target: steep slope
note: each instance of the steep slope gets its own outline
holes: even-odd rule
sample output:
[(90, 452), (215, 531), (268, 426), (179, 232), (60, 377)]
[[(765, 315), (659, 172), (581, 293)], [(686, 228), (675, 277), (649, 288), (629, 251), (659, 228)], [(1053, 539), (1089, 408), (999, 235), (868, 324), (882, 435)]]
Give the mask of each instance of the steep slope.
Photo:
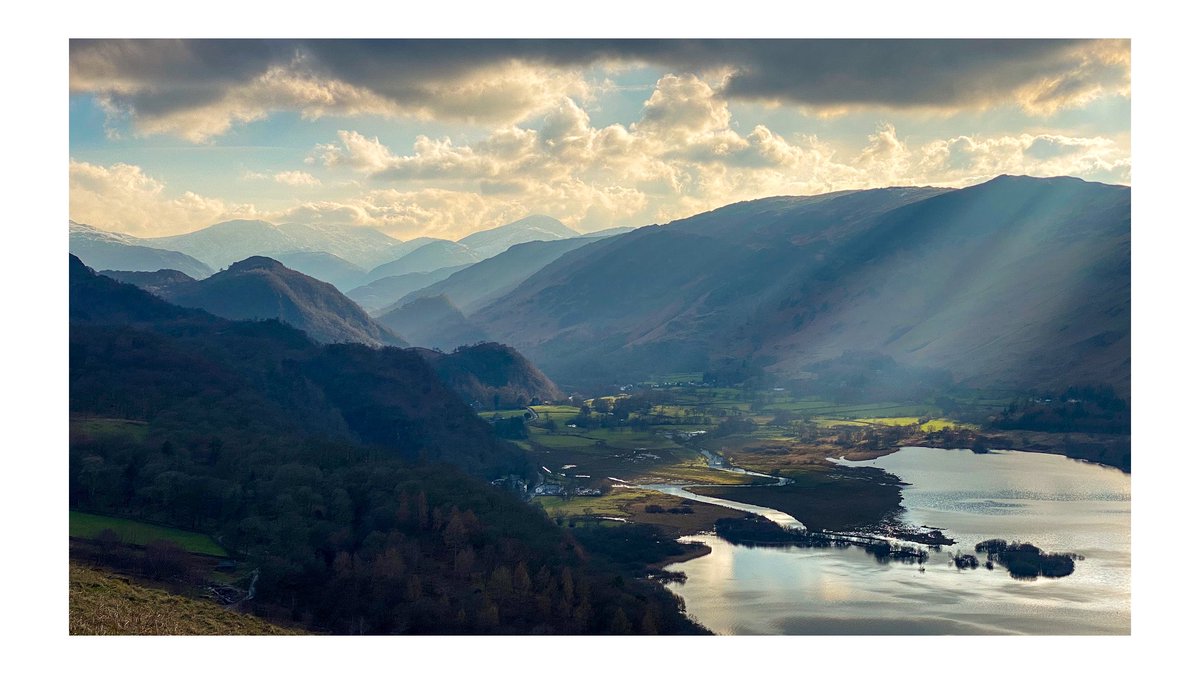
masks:
[(482, 259), (480, 254), (458, 243), (440, 240), (436, 240), (422, 246), (403, 256), (390, 262), (371, 269), (366, 278), (366, 282), (370, 283), (385, 277), (412, 273), (427, 272), (448, 267), (474, 263)]
[(463, 345), (476, 343), (487, 339), (486, 333), (468, 319), (442, 294), (432, 297), (420, 298), (403, 306), (380, 315), (377, 319), (379, 323), (398, 333), (403, 333), (412, 345), (444, 350), (450, 350)]
[(1075, 383), (1105, 383), (1127, 390), (1129, 378), (1129, 189), (1064, 178), (1046, 179), (1002, 177), (968, 189), (895, 188), (803, 197), (780, 197), (736, 204), (663, 226), (647, 227), (567, 253), (473, 316), (496, 340), (515, 345), (561, 382), (596, 382), (595, 372), (611, 373), (610, 384), (673, 371), (709, 370), (743, 362), (798, 379), (812, 375), (809, 366), (849, 351), (878, 352), (902, 365), (945, 369), (958, 381), (977, 386), (1049, 387)]
[[(274, 320), (250, 322), (224, 319), (201, 310), (171, 304), (130, 285), (96, 274), (72, 255), (70, 271), (72, 410), (132, 419), (151, 419), (165, 413), (175, 424), (186, 418), (206, 419), (216, 432), (247, 432), (264, 425), (293, 432), (350, 439), (384, 447), (397, 456), (445, 461), (482, 476), (524, 465), (518, 450), (494, 439), (490, 431), (441, 380), (414, 349), (373, 349), (357, 344), (316, 345), (305, 333)], [(245, 417), (247, 409), (256, 409), (253, 419)]]
[(171, 301), (183, 306), (200, 308), (221, 317), (238, 320), (275, 318), (302, 330), (321, 343), (356, 342), (374, 346), (387, 345), (404, 345), (402, 339), (374, 321), (358, 306), (330, 285), (289, 269), (275, 260), (263, 257), (252, 257), (232, 265), (226, 270), (193, 284), (169, 288), (164, 296)]
[(171, 593), (140, 583), (136, 579), (71, 561), (69, 575), (69, 635), (277, 635), (304, 634), (302, 630), (284, 628), (253, 616), (240, 613), (211, 601)]
[(496, 409), (530, 404), (534, 400), (547, 401), (558, 400), (564, 397), (560, 389), (528, 359), (511, 347), (495, 343), (483, 343), (459, 348), (448, 354), (424, 349), (417, 350), (436, 370), (441, 378), (464, 399), (479, 409)]
[(331, 253), (320, 251), (296, 251), (277, 254), (274, 258), (289, 268), (322, 281), (329, 283), (343, 291), (359, 286), (366, 275), (365, 270)]
[(128, 271), (156, 271), (162, 269), (175, 269), (195, 278), (202, 278), (213, 274), (213, 269), (199, 260), (180, 252), (142, 245), (142, 240), (135, 237), (105, 231), (83, 224), (70, 221), (69, 251), (94, 268)]
[(554, 218), (543, 215), (532, 215), (511, 223), (487, 230), (476, 232), (457, 241), (459, 243), (479, 253), (485, 258), (502, 253), (513, 245), (535, 241), (551, 241), (575, 237), (580, 234)]
[(440, 281), (470, 265), (460, 265), (426, 272), (418, 272), (385, 277), (368, 284), (358, 286), (345, 294), (369, 312), (373, 313), (384, 308), (410, 293)]
[(468, 315), (512, 290), (526, 279), (567, 252), (594, 242), (595, 238), (578, 237), (559, 241), (541, 241), (518, 244), (499, 254), (458, 271), (444, 280), (430, 284), (400, 297), (394, 307), (388, 307), (389, 311), (419, 298), (443, 295)]
[(879, 220), (868, 238), (840, 250), (824, 279), (814, 275), (798, 278), (749, 322), (733, 353), (778, 354), (773, 369), (791, 375), (804, 373), (809, 364), (849, 350), (875, 350), (892, 356), (905, 364), (946, 369), (966, 385), (1054, 388), (1093, 383), (1109, 384), (1128, 396), (1130, 371), (1130, 189), (1067, 178), (1040, 179), (1005, 177), (895, 210)]

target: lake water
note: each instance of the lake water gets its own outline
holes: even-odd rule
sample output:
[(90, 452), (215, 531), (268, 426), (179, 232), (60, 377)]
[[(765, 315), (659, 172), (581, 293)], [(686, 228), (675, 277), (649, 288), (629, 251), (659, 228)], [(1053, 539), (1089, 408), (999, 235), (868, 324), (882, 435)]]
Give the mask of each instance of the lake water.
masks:
[[(879, 459), (863, 462), (838, 461), (844, 465), (880, 467), (912, 485), (903, 489), (906, 522), (941, 528), (958, 543), (931, 554), (925, 566), (878, 562), (859, 548), (815, 549), (735, 546), (710, 534), (688, 537), (711, 546), (712, 554), (666, 568), (687, 573), (687, 584), (667, 586), (685, 599), (688, 613), (719, 634), (1128, 634), (1130, 629), (1130, 476), (1117, 470), (1051, 455), (1003, 451), (977, 455), (969, 451), (909, 447)], [(1059, 579), (1016, 580), (1002, 568), (958, 571), (949, 559), (955, 549), (973, 553), (974, 544), (989, 538), (1028, 541), (1048, 552), (1073, 552), (1084, 556), (1071, 576)]]

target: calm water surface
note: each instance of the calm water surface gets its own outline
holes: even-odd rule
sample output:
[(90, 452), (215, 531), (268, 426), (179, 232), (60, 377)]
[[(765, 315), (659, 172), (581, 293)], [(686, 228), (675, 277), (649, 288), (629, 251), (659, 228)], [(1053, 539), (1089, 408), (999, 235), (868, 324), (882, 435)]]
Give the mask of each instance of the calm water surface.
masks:
[[(687, 584), (668, 586), (685, 599), (689, 613), (717, 634), (1129, 634), (1130, 624), (1130, 476), (1117, 470), (1051, 455), (1016, 452), (973, 453), (968, 451), (910, 447), (873, 461), (838, 463), (883, 468), (912, 485), (904, 489), (905, 519), (914, 524), (939, 527), (959, 543), (932, 554), (924, 566), (896, 563), (882, 564), (859, 549), (749, 548), (730, 544), (712, 535), (692, 536), (714, 548), (710, 555), (667, 567), (688, 574)], [(1015, 580), (1002, 568), (958, 571), (949, 560), (954, 549), (973, 553), (974, 544), (989, 538), (1028, 541), (1049, 552), (1074, 552), (1085, 556), (1071, 576), (1060, 579)]]

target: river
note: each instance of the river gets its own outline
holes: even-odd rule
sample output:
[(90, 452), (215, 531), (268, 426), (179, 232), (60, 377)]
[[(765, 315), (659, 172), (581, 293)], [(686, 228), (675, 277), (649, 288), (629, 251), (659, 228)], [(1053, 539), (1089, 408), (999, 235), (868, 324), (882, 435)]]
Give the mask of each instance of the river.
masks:
[[(1130, 629), (1130, 476), (1114, 469), (1047, 454), (1000, 451), (980, 455), (969, 451), (908, 447), (890, 455), (866, 462), (838, 461), (847, 466), (875, 466), (894, 474), (910, 485), (903, 489), (906, 522), (941, 528), (959, 543), (932, 554), (926, 565), (880, 563), (857, 547), (816, 549), (736, 546), (709, 534), (687, 537), (711, 546), (713, 553), (666, 568), (687, 573), (687, 583), (667, 586), (685, 599), (688, 613), (719, 634), (1128, 634)], [(1028, 541), (1048, 552), (1070, 552), (1084, 555), (1071, 576), (1059, 579), (1016, 580), (1002, 569), (957, 570), (949, 559), (953, 551), (973, 552), (974, 543), (990, 538)]]

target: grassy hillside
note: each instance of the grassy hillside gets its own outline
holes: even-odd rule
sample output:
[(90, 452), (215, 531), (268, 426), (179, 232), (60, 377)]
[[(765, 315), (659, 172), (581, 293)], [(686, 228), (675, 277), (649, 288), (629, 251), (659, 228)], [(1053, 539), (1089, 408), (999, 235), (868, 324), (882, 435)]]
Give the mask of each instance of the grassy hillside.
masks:
[(304, 632), (279, 627), (255, 617), (238, 613), (213, 603), (171, 594), (162, 590), (137, 585), (128, 578), (114, 573), (71, 563), (70, 568), (69, 611), (69, 633), (73, 635), (277, 635), (300, 634)]

